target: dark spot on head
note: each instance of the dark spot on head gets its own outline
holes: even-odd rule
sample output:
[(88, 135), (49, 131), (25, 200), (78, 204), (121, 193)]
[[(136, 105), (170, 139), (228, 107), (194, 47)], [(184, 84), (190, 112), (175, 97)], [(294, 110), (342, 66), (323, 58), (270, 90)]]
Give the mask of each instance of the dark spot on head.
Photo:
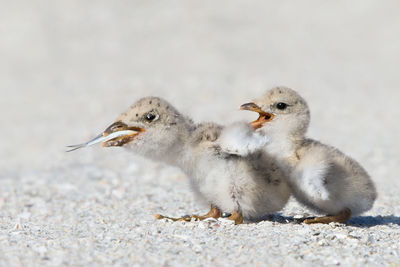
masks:
[(157, 106), (160, 107), (161, 106), (160, 103), (157, 103)]
[(282, 90), (279, 89), (279, 93), (282, 94)]
[(152, 104), (152, 101), (150, 99), (149, 104)]
[(136, 113), (136, 117), (138, 117), (138, 115), (140, 114)]
[(272, 182), (273, 185), (278, 186), (280, 185), (281, 181), (278, 179), (274, 179)]

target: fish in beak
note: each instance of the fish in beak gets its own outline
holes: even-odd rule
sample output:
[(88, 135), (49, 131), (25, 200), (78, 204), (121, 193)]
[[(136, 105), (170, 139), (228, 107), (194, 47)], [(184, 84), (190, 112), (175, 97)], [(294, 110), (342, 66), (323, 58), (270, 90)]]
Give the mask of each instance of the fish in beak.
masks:
[(141, 133), (145, 132), (145, 129), (138, 127), (130, 127), (123, 122), (117, 121), (108, 127), (104, 132), (93, 139), (85, 143), (74, 145), (68, 146), (69, 150), (66, 151), (69, 152), (85, 147), (86, 147), (102, 142), (102, 146), (104, 147), (117, 146), (121, 146), (132, 141)]
[(259, 118), (256, 120), (250, 123), (250, 124), (255, 130), (260, 128), (264, 125), (263, 124), (272, 120), (274, 116), (274, 114), (263, 111), (259, 106), (254, 103), (248, 103), (241, 105), (240, 110), (246, 110), (255, 112), (259, 113)]
[(116, 134), (115, 138), (105, 140), (102, 144), (103, 147), (117, 146), (121, 146), (132, 141), (141, 133), (145, 132), (145, 129), (143, 128), (132, 126), (131, 127), (122, 122), (118, 121), (111, 125), (103, 132), (103, 136), (107, 138), (107, 137), (111, 135)]

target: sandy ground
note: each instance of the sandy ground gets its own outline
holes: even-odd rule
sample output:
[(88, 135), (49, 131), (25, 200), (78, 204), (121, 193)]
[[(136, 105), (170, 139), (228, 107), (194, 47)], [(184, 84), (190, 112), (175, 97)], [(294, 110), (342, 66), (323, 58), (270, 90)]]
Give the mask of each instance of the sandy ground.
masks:
[[(216, 266), (241, 265), (272, 266), (357, 265), (400, 266), (400, 148), (397, 140), (400, 136), (400, 74), (400, 22), (398, 1), (347, 0), (331, 1), (191, 1), (130, 1), (27, 0), (2, 2), (0, 14), (0, 266), (76, 265), (95, 266), (113, 265)], [(253, 120), (254, 114), (236, 111), (239, 105), (259, 95), (273, 85), (286, 85), (298, 90), (310, 103), (312, 114), (310, 136), (336, 146), (361, 162), (370, 173), (377, 185), (379, 196), (373, 209), (361, 217), (353, 218), (348, 224), (304, 225), (292, 223), (293, 217), (314, 214), (292, 200), (282, 212), (257, 223), (253, 222), (238, 226), (222, 221), (194, 223), (176, 223), (154, 220), (154, 213), (174, 215), (205, 212), (208, 208), (194, 199), (187, 185), (187, 179), (179, 170), (132, 155), (119, 148), (104, 149), (96, 147), (71, 153), (64, 153), (65, 145), (79, 143), (95, 136), (132, 103), (144, 95), (163, 96), (197, 121), (214, 121), (223, 124), (242, 119)]]

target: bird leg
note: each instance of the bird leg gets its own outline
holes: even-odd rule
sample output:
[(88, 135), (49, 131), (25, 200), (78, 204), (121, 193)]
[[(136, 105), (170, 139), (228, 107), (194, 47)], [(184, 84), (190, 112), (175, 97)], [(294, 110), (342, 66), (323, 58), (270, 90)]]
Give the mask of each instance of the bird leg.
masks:
[(243, 216), (241, 212), (235, 211), (226, 219), (228, 219), (234, 221), (236, 225), (238, 224), (242, 224), (243, 222)]
[(157, 214), (155, 215), (156, 219), (160, 220), (163, 219), (168, 219), (174, 221), (185, 221), (190, 222), (191, 220), (191, 216), (189, 216), (189, 215), (178, 218), (175, 218), (166, 216), (159, 214)]
[(222, 212), (218, 208), (213, 205), (211, 205), (210, 210), (207, 214), (201, 216), (195, 215), (191, 215), (191, 218), (195, 218), (197, 220), (204, 220), (208, 218), (212, 218), (217, 219), (221, 217), (222, 216)]
[(328, 224), (332, 222), (334, 222), (343, 223), (350, 219), (351, 215), (351, 210), (347, 208), (338, 213), (337, 215), (329, 216), (331, 215), (321, 217), (317, 217), (308, 219), (305, 219), (303, 222), (306, 224), (313, 224), (317, 223)]
[(199, 221), (204, 220), (208, 218), (212, 218), (217, 219), (222, 216), (222, 212), (216, 207), (213, 205), (211, 205), (210, 210), (207, 214), (199, 216), (200, 215), (191, 215), (185, 216), (178, 218), (174, 218), (165, 216), (158, 214), (156, 215), (156, 219), (165, 219), (163, 218), (169, 219), (173, 221), (191, 221), (192, 217), (193, 218), (197, 221)]

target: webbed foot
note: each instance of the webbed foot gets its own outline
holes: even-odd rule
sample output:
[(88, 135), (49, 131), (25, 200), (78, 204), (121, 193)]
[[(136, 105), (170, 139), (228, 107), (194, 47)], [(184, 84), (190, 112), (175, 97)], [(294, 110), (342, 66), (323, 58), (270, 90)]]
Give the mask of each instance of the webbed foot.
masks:
[(186, 215), (182, 217), (178, 218), (174, 218), (166, 216), (160, 215), (162, 214), (157, 214), (155, 215), (156, 219), (165, 219), (163, 218), (169, 219), (173, 221), (185, 221), (189, 222), (193, 219), (195, 219), (195, 221), (200, 221), (204, 220), (208, 218), (212, 218), (217, 219), (222, 216), (222, 212), (216, 207), (212, 205), (211, 206), (210, 210), (207, 214), (199, 216), (200, 215)]
[(238, 224), (242, 224), (243, 222), (243, 216), (241, 212), (234, 211), (229, 217), (226, 218), (233, 221), (234, 221), (236, 225)]
[(317, 223), (328, 224), (332, 222), (344, 223), (345, 222), (350, 219), (351, 215), (351, 210), (347, 208), (341, 211), (336, 215), (330, 216), (332, 215), (320, 217), (308, 218), (303, 221), (306, 224), (313, 224)]

